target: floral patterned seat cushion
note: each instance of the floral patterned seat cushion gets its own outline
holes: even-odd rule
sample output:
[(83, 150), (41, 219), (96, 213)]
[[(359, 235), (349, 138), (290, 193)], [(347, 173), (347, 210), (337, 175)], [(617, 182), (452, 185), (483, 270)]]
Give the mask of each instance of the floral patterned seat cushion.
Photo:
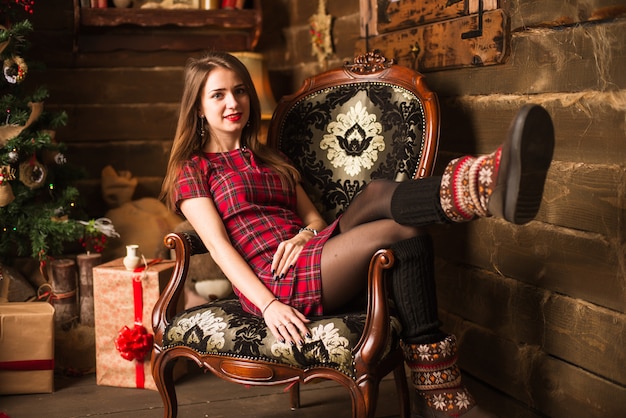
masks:
[(343, 84), (318, 91), (305, 96), (289, 109), (279, 129), (279, 149), (290, 158), (302, 174), (304, 187), (324, 217), (330, 221), (345, 210), (351, 200), (371, 179), (384, 178), (402, 181), (414, 177), (425, 146), (425, 113), (422, 100), (409, 90), (382, 82), (373, 81), (363, 83)]
[[(352, 351), (363, 331), (365, 322), (365, 313), (344, 314), (340, 316), (312, 318), (308, 326), (311, 332), (311, 338), (307, 338), (304, 345), (300, 347), (278, 342), (268, 329), (263, 319), (245, 312), (237, 299), (226, 299), (209, 303), (183, 312), (175, 317), (165, 331), (163, 342), (163, 349), (184, 345), (202, 354), (211, 354), (244, 359), (256, 359), (276, 363), (280, 363), (303, 369), (315, 366), (324, 366), (336, 369), (353, 378), (355, 376)], [(392, 334), (387, 351), (399, 343), (400, 322), (392, 316)]]

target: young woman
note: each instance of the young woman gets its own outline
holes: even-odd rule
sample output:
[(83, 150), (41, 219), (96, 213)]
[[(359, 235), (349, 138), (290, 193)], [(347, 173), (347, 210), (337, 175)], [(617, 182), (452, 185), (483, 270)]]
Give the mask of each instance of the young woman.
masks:
[[(426, 407), (436, 416), (488, 416), (477, 407), (460, 381), (453, 336), (447, 336), (439, 331), (432, 273), (432, 250), (430, 241), (419, 228), (430, 224), (466, 221), (478, 216), (498, 216), (518, 224), (525, 223), (534, 217), (540, 204), (546, 174), (552, 158), (553, 134), (550, 116), (539, 106), (526, 106), (517, 116), (503, 146), (488, 156), (460, 158), (449, 163), (443, 176), (397, 183), (383, 180), (371, 181), (337, 220), (328, 226), (300, 186), (300, 174), (279, 154), (259, 142), (260, 114), (259, 100), (248, 72), (240, 61), (227, 53), (211, 53), (202, 58), (190, 60), (185, 70), (185, 83), (177, 129), (161, 194), (166, 202), (189, 221), (232, 284), (245, 310), (263, 317), (270, 330), (279, 341), (300, 345), (308, 335), (307, 317), (340, 311), (366, 287), (364, 280), (371, 256), (377, 249), (391, 246), (396, 252), (402, 267), (394, 275), (394, 293), (403, 325), (403, 341), (407, 362), (414, 371), (413, 381)], [(428, 377), (433, 371), (444, 372), (448, 379), (444, 384), (430, 385)]]

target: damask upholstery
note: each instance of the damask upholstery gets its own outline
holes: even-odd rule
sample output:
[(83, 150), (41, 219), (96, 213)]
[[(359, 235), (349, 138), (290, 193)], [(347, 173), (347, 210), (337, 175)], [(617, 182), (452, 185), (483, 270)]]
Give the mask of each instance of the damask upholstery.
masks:
[[(301, 348), (278, 342), (267, 328), (263, 319), (244, 312), (237, 300), (220, 300), (182, 312), (177, 312), (191, 256), (207, 251), (196, 233), (190, 232), (168, 234), (164, 243), (176, 252), (175, 270), (153, 311), (154, 346), (152, 357), (152, 373), (163, 400), (165, 418), (175, 417), (177, 413), (176, 395), (172, 375), (174, 358), (187, 358), (224, 379), (249, 385), (291, 384), (291, 408), (299, 407), (299, 384), (322, 378), (335, 380), (350, 391), (353, 417), (372, 417), (375, 413), (380, 380), (393, 371), (398, 391), (401, 417), (409, 415), (408, 392), (402, 352), (399, 344), (401, 325), (393, 313), (392, 304), (387, 295), (385, 271), (393, 266), (393, 251), (384, 248), (373, 254), (367, 278), (367, 292), (363, 307), (357, 311), (330, 317), (312, 318), (308, 325), (312, 335)], [(307, 79), (296, 93), (280, 100), (269, 127), (268, 144), (284, 153), (302, 173), (304, 188), (329, 223), (345, 210), (350, 202), (369, 180), (376, 178), (390, 178), (398, 181), (430, 175), (437, 148), (439, 123), (437, 98), (425, 85), (420, 74), (408, 68), (396, 65), (376, 53), (369, 53), (355, 58), (354, 62)]]
[[(240, 303), (235, 299), (227, 299), (190, 309), (175, 317), (172, 323), (166, 328), (163, 340), (163, 350), (180, 345), (188, 347), (202, 354), (217, 354), (242, 359), (253, 359), (274, 363), (286, 364), (303, 369), (322, 366), (334, 369), (354, 379), (356, 375), (352, 350), (359, 341), (365, 325), (365, 312), (349, 313), (331, 317), (311, 318), (311, 322), (307, 324), (311, 334), (302, 347), (279, 342), (269, 331), (263, 319), (243, 311)], [(389, 347), (394, 346), (398, 343), (400, 326), (398, 319), (392, 318), (392, 336)]]
[(349, 203), (371, 179), (384, 178), (400, 181), (415, 177), (426, 144), (425, 113), (422, 101), (415, 93), (403, 87), (373, 80), (373, 81), (332, 86), (312, 93), (301, 99), (282, 118), (278, 146), (294, 163), (303, 175), (306, 190), (327, 221), (331, 221), (347, 207)]

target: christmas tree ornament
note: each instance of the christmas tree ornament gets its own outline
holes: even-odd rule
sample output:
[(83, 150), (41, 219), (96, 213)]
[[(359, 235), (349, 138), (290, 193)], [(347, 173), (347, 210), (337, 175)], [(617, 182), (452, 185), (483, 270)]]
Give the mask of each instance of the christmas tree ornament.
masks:
[[(42, 163), (46, 165), (54, 164), (61, 165), (65, 164), (66, 160), (64, 155), (56, 148), (49, 148), (42, 151), (41, 157)], [(56, 131), (52, 130), (42, 130), (41, 132), (49, 136), (50, 144), (54, 146), (58, 143), (55, 141)]]
[(0, 184), (5, 183), (3, 182), (14, 180), (15, 178), (15, 169), (8, 165), (4, 165), (6, 166), (0, 166)]
[(31, 189), (35, 189), (41, 187), (44, 183), (47, 176), (47, 168), (42, 164), (33, 156), (30, 160), (22, 163), (19, 167), (19, 178), (21, 182)]
[(15, 197), (13, 193), (11, 185), (8, 183), (4, 183), (4, 181), (0, 187), (0, 207), (5, 207), (7, 206), (15, 200)]
[(4, 166), (0, 168), (0, 207), (4, 207), (8, 205), (14, 201), (15, 197), (11, 186), (9, 181), (14, 179), (13, 170), (10, 166)]
[(55, 163), (59, 165), (62, 165), (66, 163), (67, 161), (67, 160), (64, 154), (58, 152), (54, 159)]
[(17, 162), (19, 158), (19, 154), (15, 148), (7, 154), (9, 164), (10, 163), (15, 163)]
[(24, 79), (28, 71), (28, 67), (23, 58), (14, 56), (13, 57), (5, 59), (3, 65), (3, 70), (4, 76), (7, 81), (12, 84), (16, 84), (21, 83)]

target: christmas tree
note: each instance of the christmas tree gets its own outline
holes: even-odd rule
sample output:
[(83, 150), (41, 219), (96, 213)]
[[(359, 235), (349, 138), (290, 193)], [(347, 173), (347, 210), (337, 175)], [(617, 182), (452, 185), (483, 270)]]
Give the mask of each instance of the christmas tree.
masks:
[(66, 124), (67, 115), (63, 112), (52, 114), (44, 110), (44, 102), (49, 94), (44, 86), (33, 87), (24, 82), (28, 75), (30, 62), (24, 57), (29, 47), (28, 36), (34, 31), (27, 15), (33, 13), (34, 0), (0, 0), (0, 56), (3, 67), (3, 73), (0, 77), (0, 108), (4, 113), (0, 118), (0, 262), (9, 262), (16, 257), (23, 256), (31, 257), (44, 261), (48, 256), (62, 253), (66, 242), (78, 242), (85, 232), (83, 224), (73, 220), (77, 213), (76, 203), (79, 196), (77, 189), (71, 185), (80, 175), (80, 171), (67, 164), (64, 154), (65, 145), (55, 140), (55, 129)]

